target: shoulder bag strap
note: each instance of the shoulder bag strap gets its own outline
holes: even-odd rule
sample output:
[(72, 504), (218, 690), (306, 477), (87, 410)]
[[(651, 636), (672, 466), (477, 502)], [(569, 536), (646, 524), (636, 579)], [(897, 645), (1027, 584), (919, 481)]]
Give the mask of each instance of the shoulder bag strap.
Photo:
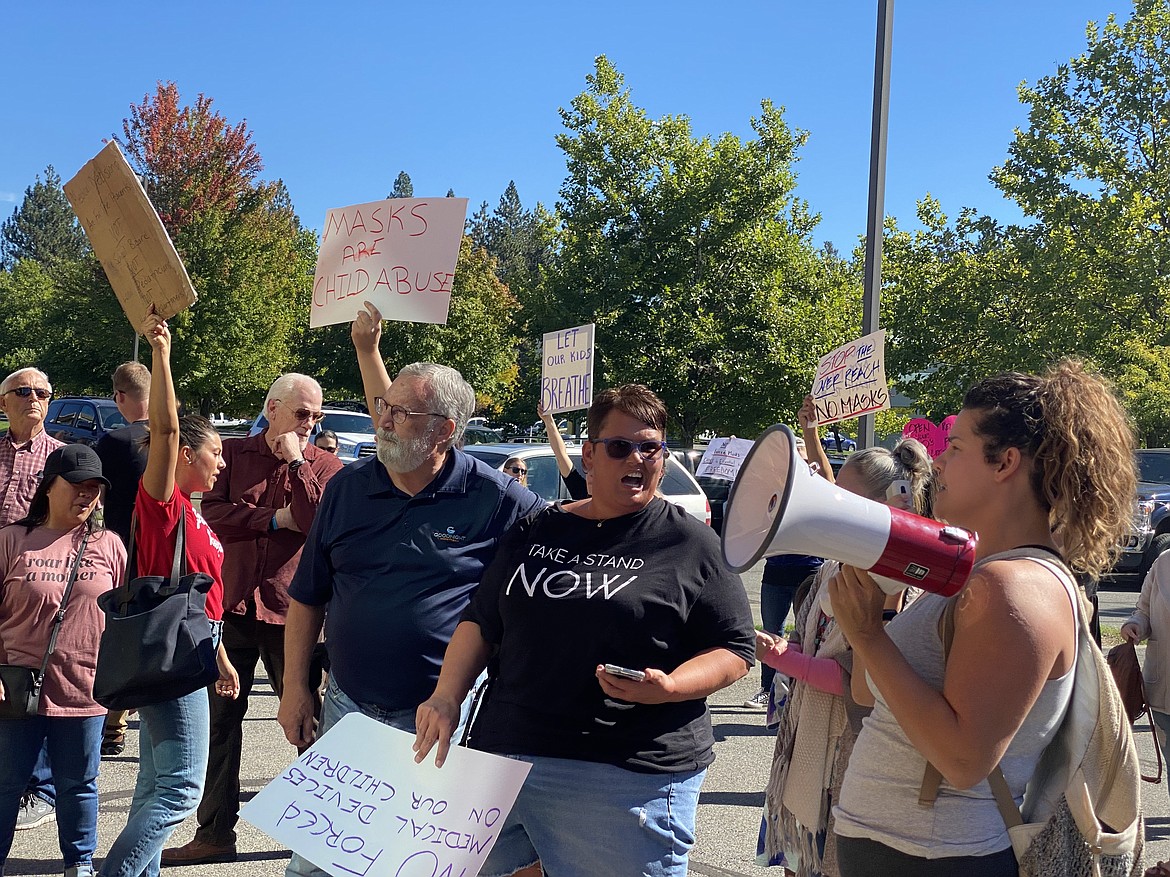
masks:
[(86, 532), (74, 560), (60, 606), (54, 618), (53, 627), (46, 652), (39, 672), (40, 680), (44, 677), (50, 657), (54, 650), (60, 628), (64, 619), (68, 602), (78, 573), (80, 562), (88, 541), (90, 533)]
[(170, 581), (173, 586), (177, 586), (182, 576), (186, 574), (187, 568), (185, 549), (186, 521), (186, 506), (180, 506), (180, 517), (176, 533)]

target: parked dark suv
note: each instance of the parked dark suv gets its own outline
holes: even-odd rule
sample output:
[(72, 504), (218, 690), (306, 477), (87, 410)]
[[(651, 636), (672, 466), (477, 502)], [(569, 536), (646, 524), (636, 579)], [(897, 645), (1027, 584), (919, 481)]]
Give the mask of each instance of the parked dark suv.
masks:
[(51, 436), (67, 443), (80, 443), (94, 446), (105, 433), (128, 424), (110, 398), (68, 397), (56, 398), (50, 403), (45, 420), (45, 429)]

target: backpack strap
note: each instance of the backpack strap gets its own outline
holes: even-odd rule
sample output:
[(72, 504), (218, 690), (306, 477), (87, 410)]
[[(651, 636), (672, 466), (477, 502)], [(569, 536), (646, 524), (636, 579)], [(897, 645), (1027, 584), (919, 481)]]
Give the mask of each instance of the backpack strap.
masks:
[[(1001, 768), (997, 764), (987, 779), (999, 810), (1008, 828), (1014, 827), (1023, 823), (1022, 815), (1011, 794)], [(938, 623), (943, 652), (944, 666), (948, 659), (954, 637), (958, 594), (947, 600)], [(928, 761), (925, 768), (918, 800), (920, 806), (931, 807), (935, 804), (943, 778), (940, 771)], [(1055, 563), (1048, 558), (1030, 557), (1055, 573), (1069, 574), (1057, 554)], [(1078, 637), (1084, 622), (1080, 604), (1074, 591), (1074, 609), (1078, 624)], [(1041, 548), (1048, 553), (1052, 551), (1042, 546), (1023, 546), (1023, 548)], [(987, 560), (999, 558), (995, 555)]]

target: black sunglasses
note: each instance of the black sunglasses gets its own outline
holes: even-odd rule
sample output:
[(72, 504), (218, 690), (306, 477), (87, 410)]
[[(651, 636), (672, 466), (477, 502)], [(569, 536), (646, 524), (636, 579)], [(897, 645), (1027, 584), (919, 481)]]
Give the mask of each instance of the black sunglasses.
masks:
[(622, 438), (609, 438), (605, 439), (589, 439), (594, 444), (600, 443), (605, 445), (607, 454), (611, 459), (621, 460), (626, 459), (635, 449), (645, 459), (651, 460), (662, 450), (664, 457), (669, 456), (669, 450), (664, 441), (648, 440), (637, 442)]
[(35, 393), (36, 397), (41, 400), (46, 400), (52, 397), (52, 391), (41, 388), (35, 388), (24, 386), (8, 390), (6, 393), (13, 393), (24, 399)]
[(509, 467), (505, 467), (505, 471), (518, 475), (522, 475), (527, 474), (528, 470), (526, 468), (522, 468), (518, 466), (513, 466)]

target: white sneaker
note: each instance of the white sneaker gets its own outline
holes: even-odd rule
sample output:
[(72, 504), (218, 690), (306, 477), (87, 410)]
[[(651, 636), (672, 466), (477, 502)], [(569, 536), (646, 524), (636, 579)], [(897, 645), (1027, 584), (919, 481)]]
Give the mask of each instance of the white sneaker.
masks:
[(742, 703), (744, 708), (756, 711), (767, 711), (769, 700), (769, 693), (766, 689), (761, 688), (750, 698)]
[(83, 863), (77, 865), (71, 866), (65, 869), (64, 873), (64, 877), (94, 877), (95, 872), (91, 863)]

